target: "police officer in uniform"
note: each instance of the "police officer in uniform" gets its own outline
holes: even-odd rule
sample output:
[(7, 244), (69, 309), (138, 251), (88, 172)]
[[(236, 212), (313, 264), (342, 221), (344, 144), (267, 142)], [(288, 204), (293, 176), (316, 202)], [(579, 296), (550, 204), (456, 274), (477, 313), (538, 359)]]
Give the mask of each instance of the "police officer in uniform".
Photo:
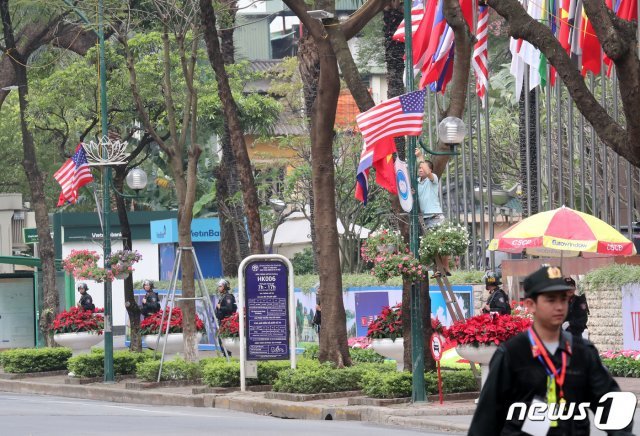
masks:
[(565, 281), (570, 288), (568, 292), (569, 300), (569, 305), (567, 317), (562, 327), (567, 331), (573, 335), (577, 335), (581, 336), (586, 328), (588, 319), (589, 311), (587, 301), (585, 295), (576, 295), (576, 284), (573, 278), (566, 276)]
[(145, 280), (143, 283), (143, 287), (146, 293), (142, 300), (142, 306), (141, 313), (146, 317), (159, 311), (161, 307), (159, 302), (159, 298), (158, 294), (154, 290), (154, 285), (153, 281), (149, 280)]
[(88, 287), (86, 283), (78, 283), (77, 289), (81, 295), (81, 297), (77, 304), (77, 306), (81, 308), (85, 311), (95, 311), (95, 305), (93, 304), (91, 295), (87, 293)]
[[(563, 331), (561, 327), (568, 310), (568, 297), (567, 292), (570, 288), (564, 280), (560, 268), (545, 266), (526, 277), (524, 284), (526, 309), (533, 315), (533, 324), (531, 328), (511, 338), (499, 346), (490, 363), (490, 371), (482, 391), (468, 434), (473, 436), (502, 435), (545, 434), (552, 436), (588, 435), (590, 431), (588, 416), (583, 419), (580, 415), (578, 403), (588, 403), (594, 413), (598, 407), (604, 409), (602, 416), (609, 416), (610, 401), (599, 402), (603, 395), (610, 392), (619, 392), (620, 388), (603, 365), (595, 347), (588, 341)], [(548, 404), (564, 404), (567, 419), (535, 421), (527, 419), (531, 404), (540, 402)], [(625, 428), (607, 430), (607, 434), (622, 435), (631, 435), (633, 411), (636, 406), (633, 398), (634, 406), (626, 422), (609, 423)], [(519, 407), (508, 420), (510, 406), (514, 403), (526, 403), (527, 413), (521, 417)], [(567, 413), (572, 402), (574, 406), (572, 414)], [(538, 414), (547, 416), (545, 407)], [(537, 431), (533, 432), (531, 427), (537, 427)]]
[(235, 297), (231, 293), (227, 292), (230, 290), (230, 285), (228, 281), (222, 278), (218, 283), (219, 300), (216, 306), (216, 316), (219, 322), (232, 315), (236, 312), (237, 308)]
[(508, 295), (500, 288), (501, 282), (499, 275), (492, 271), (487, 271), (484, 276), (485, 285), (490, 294), (489, 298), (482, 309), (483, 313), (487, 313), (496, 312), (502, 315), (511, 313)]

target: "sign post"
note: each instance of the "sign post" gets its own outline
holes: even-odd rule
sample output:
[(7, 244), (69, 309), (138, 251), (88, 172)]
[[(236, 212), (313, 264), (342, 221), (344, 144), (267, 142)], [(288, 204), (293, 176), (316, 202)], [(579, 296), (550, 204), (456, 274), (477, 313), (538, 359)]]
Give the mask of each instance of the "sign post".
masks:
[(262, 360), (291, 360), (291, 369), (296, 367), (295, 307), (293, 273), (293, 268), (290, 260), (281, 255), (252, 255), (243, 260), (238, 269), (239, 285), (239, 299), (238, 303), (239, 315), (241, 391), (246, 390), (247, 363)]
[(439, 392), (439, 400), (440, 404), (443, 404), (442, 381), (441, 376), (440, 361), (442, 357), (442, 353), (443, 345), (442, 340), (439, 334), (433, 333), (431, 337), (430, 343), (431, 353), (437, 365), (438, 388)]
[(40, 241), (38, 241), (37, 228), (23, 228), (23, 239), (25, 244), (36, 244)]

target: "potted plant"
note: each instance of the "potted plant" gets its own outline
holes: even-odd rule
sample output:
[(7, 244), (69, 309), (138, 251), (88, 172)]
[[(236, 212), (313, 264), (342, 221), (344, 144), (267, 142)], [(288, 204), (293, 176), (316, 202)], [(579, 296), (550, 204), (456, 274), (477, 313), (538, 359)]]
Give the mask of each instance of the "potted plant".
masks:
[(440, 225), (430, 230), (421, 236), (420, 241), (419, 256), (421, 261), (427, 264), (435, 263), (436, 257), (442, 257), (452, 255), (462, 255), (468, 250), (469, 242), (469, 235), (466, 226), (445, 222)]
[(98, 344), (102, 339), (102, 334), (104, 326), (104, 319), (101, 313), (104, 309), (97, 309), (94, 311), (85, 311), (81, 308), (77, 307), (72, 307), (67, 311), (60, 312), (55, 318), (50, 329), (54, 333), (54, 337), (55, 342), (64, 347), (68, 347), (75, 351), (83, 350), (87, 350), (92, 346)]
[(532, 323), (531, 319), (525, 316), (513, 315), (482, 314), (477, 316), (471, 317), (463, 321), (458, 321), (445, 330), (444, 335), (449, 341), (455, 341), (457, 353), (463, 358), (481, 365), (483, 386), (488, 374), (488, 365), (498, 345), (530, 327)]
[(125, 279), (134, 271), (133, 264), (137, 263), (143, 257), (138, 251), (124, 250), (118, 250), (111, 253), (108, 259), (111, 270), (111, 274), (118, 279)]
[(83, 280), (92, 280), (99, 283), (105, 281), (106, 279), (113, 280), (108, 275), (104, 268), (98, 267), (98, 261), (100, 260), (100, 256), (97, 252), (88, 250), (72, 250), (70, 254), (63, 260), (63, 268), (76, 279)]
[[(147, 348), (154, 349), (158, 346), (158, 350), (164, 349), (165, 353), (175, 353), (183, 349), (183, 315), (181, 309), (177, 307), (170, 308), (169, 316), (164, 315), (164, 322), (162, 322), (165, 311), (161, 310), (147, 317), (141, 322), (140, 329)], [(197, 332), (197, 343), (201, 340), (204, 329), (204, 322), (196, 315), (195, 323)], [(167, 321), (169, 325), (169, 330), (166, 339), (164, 334), (167, 330)], [(163, 345), (165, 340), (167, 346)]]
[(221, 321), (219, 326), (218, 335), (221, 340), (223, 347), (234, 355), (238, 356), (240, 351), (239, 334), (239, 315), (237, 311), (235, 313)]
[(369, 234), (368, 238), (364, 242), (361, 248), (361, 256), (366, 261), (373, 262), (379, 253), (393, 253), (398, 252), (403, 245), (402, 238), (399, 231), (395, 231), (384, 228), (378, 230)]
[[(396, 360), (398, 371), (402, 371), (404, 367), (404, 349), (403, 336), (402, 313), (401, 303), (391, 307), (385, 306), (377, 317), (368, 326), (367, 338), (371, 339), (371, 347), (378, 353), (390, 359)], [(439, 320), (431, 318), (432, 329), (437, 333), (441, 333), (445, 330)]]

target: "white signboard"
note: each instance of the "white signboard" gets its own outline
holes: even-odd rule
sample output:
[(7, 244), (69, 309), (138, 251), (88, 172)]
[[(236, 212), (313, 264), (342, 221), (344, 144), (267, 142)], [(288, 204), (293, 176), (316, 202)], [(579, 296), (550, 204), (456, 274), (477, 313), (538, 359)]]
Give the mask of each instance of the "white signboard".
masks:
[(623, 348), (626, 350), (640, 350), (640, 284), (630, 284), (622, 287), (622, 307), (623, 329)]
[(405, 212), (411, 212), (413, 204), (413, 196), (411, 192), (411, 184), (408, 171), (407, 163), (397, 158), (395, 162), (396, 180), (399, 200), (401, 206)]

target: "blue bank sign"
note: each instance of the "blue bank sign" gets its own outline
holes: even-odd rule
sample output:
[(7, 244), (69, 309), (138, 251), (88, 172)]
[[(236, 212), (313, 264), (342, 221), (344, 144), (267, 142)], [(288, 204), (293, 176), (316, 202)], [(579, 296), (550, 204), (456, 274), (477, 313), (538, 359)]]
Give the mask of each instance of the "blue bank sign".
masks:
[[(220, 228), (220, 223), (218, 218), (203, 218), (192, 220), (191, 227), (191, 232), (192, 242), (221, 241)], [(167, 219), (167, 220), (150, 221), (151, 242), (155, 244), (173, 243), (178, 242), (178, 226), (177, 219)]]

